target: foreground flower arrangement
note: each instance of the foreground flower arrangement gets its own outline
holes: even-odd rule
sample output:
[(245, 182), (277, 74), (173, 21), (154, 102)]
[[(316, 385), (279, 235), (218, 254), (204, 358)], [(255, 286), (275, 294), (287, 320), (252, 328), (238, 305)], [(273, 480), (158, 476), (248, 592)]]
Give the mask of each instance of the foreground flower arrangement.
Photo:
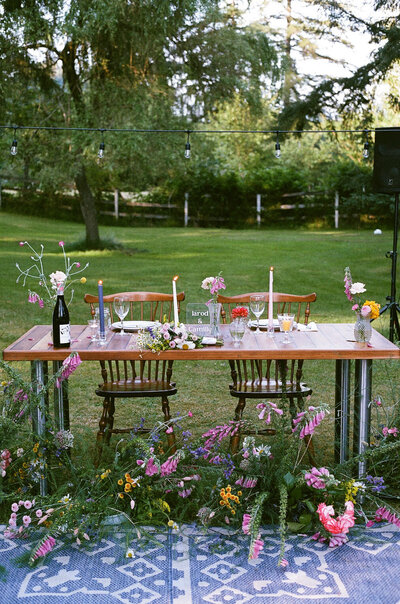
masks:
[(345, 293), (349, 301), (353, 303), (352, 310), (363, 317), (368, 318), (373, 320), (379, 318), (379, 313), (380, 305), (374, 301), (368, 300), (362, 301), (360, 295), (366, 292), (365, 284), (360, 282), (353, 282), (349, 266), (346, 267), (344, 280), (345, 288)]
[(142, 350), (150, 350), (155, 353), (175, 348), (182, 349), (192, 349), (201, 347), (201, 338), (189, 331), (182, 322), (175, 326), (174, 322), (169, 322), (165, 319), (164, 323), (156, 322), (154, 326), (147, 327), (139, 332), (137, 340), (137, 346)]
[[(284, 568), (288, 563), (285, 557), (285, 536), (288, 531), (306, 533), (330, 547), (342, 546), (351, 536), (351, 530), (355, 523), (368, 526), (383, 520), (400, 526), (400, 513), (382, 498), (388, 494), (397, 495), (392, 483), (387, 485), (383, 476), (374, 476), (374, 457), (397, 460), (400, 443), (397, 426), (388, 417), (375, 438), (376, 444), (366, 453), (371, 474), (361, 481), (355, 481), (350, 474), (352, 461), (335, 469), (315, 466), (308, 461), (309, 438), (320, 429), (328, 414), (326, 405), (311, 405), (307, 399), (304, 409), (291, 415), (288, 400), (278, 404), (266, 401), (257, 405), (259, 414), (256, 424), (241, 420), (213, 427), (196, 440), (185, 425), (196, 419), (191, 412), (184, 416), (178, 415), (165, 424), (150, 425), (150, 432), (144, 436), (139, 430), (144, 427), (144, 420), (125, 438), (114, 442), (114, 448), (103, 451), (103, 467), (94, 468), (82, 441), (77, 445), (77, 436), (68, 431), (56, 431), (50, 424), (45, 435), (32, 444), (30, 417), (32, 406), (39, 404), (40, 397), (35, 392), (34, 385), (27, 383), (7, 364), (1, 363), (4, 374), (0, 422), (0, 441), (8, 445), (0, 451), (0, 520), (7, 525), (3, 535), (9, 539), (28, 539), (35, 542), (26, 559), (33, 566), (58, 545), (73, 542), (82, 547), (116, 527), (112, 523), (119, 522), (128, 533), (126, 557), (135, 556), (135, 545), (145, 533), (148, 525), (162, 525), (178, 532), (184, 523), (196, 521), (209, 530), (215, 525), (227, 525), (249, 536), (249, 559), (257, 558), (262, 550), (261, 524), (278, 524), (281, 537), (281, 548), (278, 564)], [(48, 383), (52, 388), (78, 367), (80, 361), (76, 356), (66, 360), (58, 373)], [(239, 432), (243, 433), (240, 451), (232, 457), (229, 451), (229, 439)], [(245, 432), (262, 430), (266, 425), (275, 428), (276, 436), (266, 439)], [(173, 429), (177, 442), (176, 451), (168, 450), (164, 434)], [(44, 498), (39, 495), (39, 479), (47, 476), (50, 494)], [(378, 398), (371, 404), (378, 413), (383, 413), (383, 402)]]

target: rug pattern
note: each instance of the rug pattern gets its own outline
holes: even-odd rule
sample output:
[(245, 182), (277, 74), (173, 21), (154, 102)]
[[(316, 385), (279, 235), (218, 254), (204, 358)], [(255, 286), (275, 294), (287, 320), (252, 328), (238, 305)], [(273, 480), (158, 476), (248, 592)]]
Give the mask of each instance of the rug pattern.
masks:
[(276, 567), (280, 545), (278, 532), (270, 527), (263, 528), (264, 549), (257, 560), (248, 562), (248, 537), (221, 527), (205, 534), (200, 527), (188, 525), (180, 533), (160, 532), (153, 528), (148, 530), (148, 536), (130, 544), (134, 551), (134, 558), (125, 558), (126, 546), (126, 533), (116, 531), (112, 535), (84, 548), (77, 545), (62, 548), (60, 543), (40, 566), (33, 569), (18, 566), (14, 561), (29, 548), (29, 543), (7, 539), (0, 534), (0, 563), (5, 569), (0, 585), (0, 604), (19, 602), (29, 604), (119, 604), (245, 604), (312, 602), (314, 604), (326, 604), (342, 601), (354, 604), (376, 603), (400, 604), (400, 529), (391, 525), (378, 525), (367, 530), (361, 529), (353, 530), (351, 542), (339, 548), (331, 549), (305, 536), (290, 536), (287, 540), (285, 556), (290, 565), (284, 569)]

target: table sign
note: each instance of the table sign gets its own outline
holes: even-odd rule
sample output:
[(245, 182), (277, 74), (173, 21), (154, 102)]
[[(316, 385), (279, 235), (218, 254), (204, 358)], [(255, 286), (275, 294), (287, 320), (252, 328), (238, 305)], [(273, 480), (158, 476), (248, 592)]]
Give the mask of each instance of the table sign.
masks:
[(188, 303), (186, 306), (186, 324), (190, 324), (190, 331), (200, 336), (209, 335), (210, 331), (210, 327), (209, 308), (207, 304), (203, 303)]
[(269, 273), (269, 290), (268, 313), (268, 337), (274, 337), (273, 313), (273, 275), (274, 267), (271, 265)]
[(99, 279), (98, 284), (98, 294), (99, 310), (100, 332), (100, 338), (104, 338), (105, 336), (105, 331), (104, 310), (103, 289), (103, 281)]
[(175, 326), (177, 326), (179, 322), (178, 307), (177, 300), (176, 283), (180, 276), (176, 275), (173, 278), (172, 282), (173, 294), (173, 302), (174, 322)]

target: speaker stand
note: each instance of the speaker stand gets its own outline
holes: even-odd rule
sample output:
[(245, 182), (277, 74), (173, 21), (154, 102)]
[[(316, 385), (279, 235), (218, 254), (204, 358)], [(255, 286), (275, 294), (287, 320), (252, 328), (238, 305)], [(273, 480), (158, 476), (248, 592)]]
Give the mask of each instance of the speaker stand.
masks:
[(391, 291), (390, 296), (385, 297), (388, 303), (380, 309), (380, 315), (389, 310), (390, 312), (390, 317), (389, 340), (394, 343), (394, 336), (396, 332), (396, 339), (400, 342), (400, 325), (399, 320), (400, 306), (396, 301), (396, 275), (397, 253), (397, 244), (399, 221), (399, 192), (394, 193), (395, 197), (394, 229), (393, 236), (393, 250), (386, 253), (386, 257), (391, 259), (392, 263), (391, 272)]

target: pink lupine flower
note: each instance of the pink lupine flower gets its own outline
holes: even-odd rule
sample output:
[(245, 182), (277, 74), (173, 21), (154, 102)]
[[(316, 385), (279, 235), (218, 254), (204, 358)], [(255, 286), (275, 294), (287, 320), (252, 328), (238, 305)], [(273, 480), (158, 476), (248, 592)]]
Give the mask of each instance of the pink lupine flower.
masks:
[(385, 520), (390, 523), (394, 524), (399, 527), (400, 527), (400, 519), (393, 513), (385, 507), (381, 507), (376, 510), (375, 515), (375, 521), (378, 522)]
[(165, 476), (170, 474), (176, 471), (179, 460), (178, 458), (173, 458), (175, 457), (171, 456), (161, 465), (161, 476)]
[(50, 535), (41, 545), (36, 551), (32, 559), (36, 559), (40, 557), (43, 557), (52, 550), (56, 542), (54, 538)]
[(236, 483), (234, 484), (241, 486), (243, 485), (243, 481), (244, 477), (242, 476), (234, 482)]
[(56, 384), (57, 388), (60, 388), (62, 382), (70, 376), (77, 368), (82, 362), (78, 353), (73, 353), (64, 360), (62, 366), (63, 366), (63, 370), (60, 376), (56, 380)]
[(150, 458), (147, 463), (145, 473), (146, 475), (151, 476), (158, 473), (160, 471), (159, 470), (158, 466), (154, 463), (154, 458)]
[(243, 482), (243, 487), (246, 488), (252, 488), (256, 486), (258, 479), (256, 478), (246, 478)]
[(244, 534), (249, 534), (250, 530), (251, 515), (246, 513), (244, 515), (243, 513), (242, 526), (242, 530)]
[(257, 559), (259, 555), (263, 548), (264, 543), (262, 539), (260, 539), (260, 534), (257, 539), (254, 541), (251, 553), (249, 557), (251, 558), (249, 559)]
[(350, 501), (345, 501), (345, 513), (336, 519), (333, 516), (335, 512), (333, 506), (328, 506), (324, 503), (320, 503), (317, 509), (320, 521), (326, 530), (332, 534), (336, 535), (345, 534), (348, 532), (350, 527), (354, 526), (354, 504)]

